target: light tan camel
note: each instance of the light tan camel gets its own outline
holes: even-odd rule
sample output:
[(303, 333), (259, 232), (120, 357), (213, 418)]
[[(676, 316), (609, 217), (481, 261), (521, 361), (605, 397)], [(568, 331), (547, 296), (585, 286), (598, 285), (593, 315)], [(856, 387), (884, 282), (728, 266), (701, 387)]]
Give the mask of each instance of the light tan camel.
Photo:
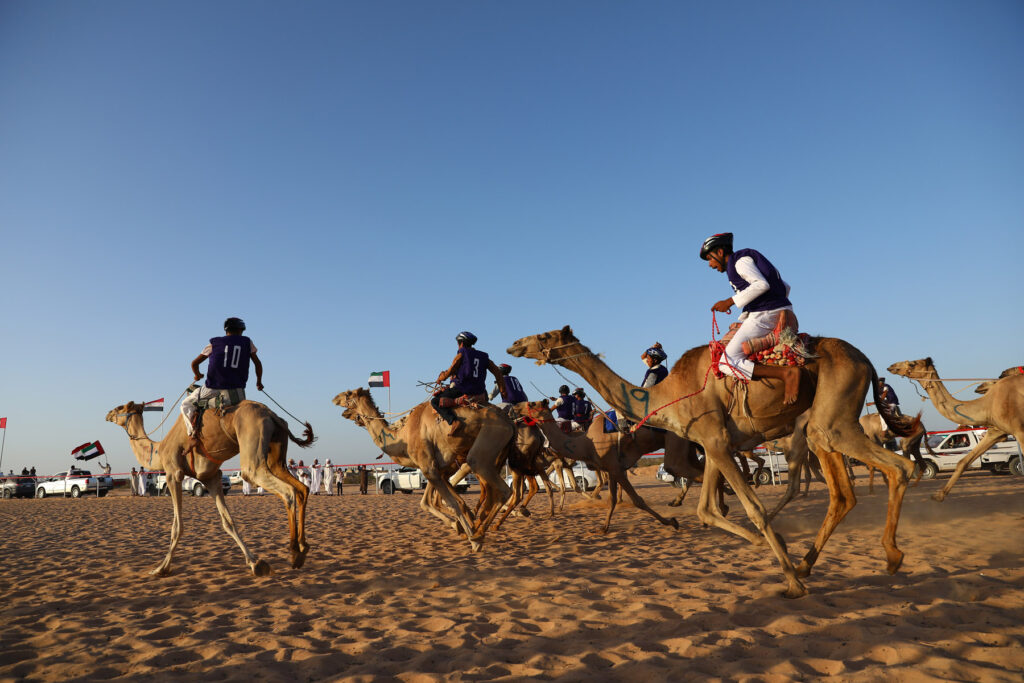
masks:
[[(699, 443), (705, 450), (705, 479), (697, 512), (702, 522), (728, 530), (755, 543), (758, 536), (725, 518), (713, 503), (719, 477), (724, 476), (779, 562), (787, 582), (786, 597), (799, 597), (807, 592), (799, 577), (808, 574), (833, 529), (857, 502), (841, 459), (844, 453), (865, 462), (871, 462), (885, 471), (890, 488), (886, 529), (883, 538), (889, 573), (897, 571), (904, 557), (894, 541), (900, 510), (912, 465), (868, 440), (857, 420), (869, 387), (877, 394), (877, 376), (868, 358), (848, 343), (836, 338), (811, 338), (809, 346), (815, 357), (801, 370), (797, 401), (784, 405), (782, 382), (770, 379), (754, 381), (745, 389), (730, 377), (722, 382), (707, 376), (712, 365), (709, 347), (699, 347), (685, 353), (662, 382), (644, 390), (614, 374), (596, 355), (580, 343), (567, 325), (562, 329), (518, 339), (508, 350), (508, 354), (558, 364), (581, 375), (623, 417), (670, 430), (682, 437)], [(798, 568), (794, 567), (762, 504), (733, 463), (731, 454), (792, 433), (797, 416), (809, 409), (807, 436), (810, 445), (821, 461), (830, 493), (829, 510), (817, 537)]]
[(984, 438), (966, 455), (960, 460), (952, 476), (941, 491), (933, 495), (933, 499), (942, 502), (967, 468), (992, 446), (1005, 440), (1011, 433), (1019, 443), (1024, 443), (1024, 374), (1011, 374), (993, 383), (980, 398), (968, 401), (957, 400), (944, 386), (930, 357), (918, 360), (897, 362), (888, 368), (891, 373), (905, 376), (922, 384), (936, 409), (943, 417), (957, 424), (967, 424), (988, 428)]
[(306, 423), (302, 441), (292, 435), (286, 422), (262, 404), (247, 400), (228, 410), (221, 418), (215, 410), (206, 410), (203, 419), (202, 442), (210, 459), (197, 452), (187, 454), (189, 441), (182, 416), (178, 417), (164, 438), (158, 444), (146, 436), (142, 415), (143, 405), (132, 402), (113, 408), (105, 419), (126, 429), (135, 458), (145, 467), (162, 469), (165, 473), (173, 507), (170, 548), (164, 559), (151, 573), (166, 576), (181, 534), (182, 481), (187, 474), (201, 481), (212, 495), (221, 518), (223, 528), (240, 547), (253, 574), (261, 577), (272, 572), (266, 561), (257, 559), (242, 540), (228, 511), (222, 489), (221, 464), (240, 453), (241, 475), (247, 482), (277, 494), (284, 502), (288, 512), (292, 568), (302, 567), (309, 548), (305, 535), (305, 508), (308, 491), (286, 468), (288, 439), (304, 449), (315, 441), (311, 426)]
[[(934, 456), (933, 452), (926, 439), (927, 431), (923, 424), (919, 423), (916, 430), (912, 434), (899, 439), (899, 451), (905, 457), (911, 457), (918, 465), (914, 482), (918, 483), (922, 477), (924, 465), (924, 459), (921, 453), (921, 445), (924, 444), (927, 451)], [(859, 421), (867, 436), (879, 445), (884, 447), (889, 442), (896, 439), (897, 435), (891, 430), (878, 413), (870, 413), (860, 417)], [(869, 465), (865, 465), (869, 472), (869, 494), (873, 492), (873, 484), (875, 469)]]
[[(498, 473), (511, 450), (515, 427), (499, 408), (488, 404), (477, 408), (459, 407), (454, 410), (464, 423), (464, 427), (455, 435), (448, 435), (447, 425), (439, 426), (437, 414), (426, 401), (413, 408), (398, 429), (389, 426), (366, 389), (360, 388), (339, 393), (332, 402), (344, 409), (343, 416), (366, 428), (375, 444), (393, 459), (405, 457), (418, 468), (452, 511), (459, 525), (468, 538), (473, 552), (480, 550), (487, 529), (510, 494), (510, 490)], [(480, 481), (485, 517), (474, 526), (471, 512), (449, 482), (448, 477), (459, 469), (463, 456), (465, 462)], [(429, 511), (448, 523), (438, 506), (429, 506)], [(431, 494), (427, 490), (424, 500)]]

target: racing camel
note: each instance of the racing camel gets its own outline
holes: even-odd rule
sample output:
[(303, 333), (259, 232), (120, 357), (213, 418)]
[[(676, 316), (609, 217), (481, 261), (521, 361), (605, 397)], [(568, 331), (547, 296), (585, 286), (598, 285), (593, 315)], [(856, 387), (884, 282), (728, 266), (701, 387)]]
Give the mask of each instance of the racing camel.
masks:
[(180, 414), (161, 442), (153, 442), (146, 434), (142, 418), (143, 406), (132, 402), (116, 407), (107, 414), (106, 419), (126, 429), (135, 458), (145, 467), (163, 469), (173, 506), (170, 549), (164, 559), (150, 574), (161, 576), (168, 574), (173, 555), (181, 535), (182, 481), (187, 474), (202, 482), (213, 496), (224, 530), (237, 542), (254, 576), (265, 576), (272, 572), (266, 561), (256, 558), (243, 541), (227, 508), (222, 488), (221, 464), (240, 453), (241, 474), (246, 481), (272, 492), (284, 500), (288, 513), (292, 568), (302, 567), (309, 548), (305, 536), (305, 506), (309, 490), (287, 470), (287, 448), (289, 439), (302, 448), (309, 447), (316, 440), (308, 422), (301, 440), (292, 435), (286, 422), (261, 403), (245, 400), (221, 415), (215, 410), (205, 410), (202, 437), (205, 455), (191, 451), (183, 418)]
[[(851, 344), (837, 338), (809, 338), (809, 349), (814, 356), (801, 370), (796, 401), (785, 405), (782, 382), (770, 379), (741, 384), (729, 377), (721, 382), (709, 377), (712, 351), (705, 345), (686, 352), (675, 364), (665, 380), (647, 389), (635, 386), (614, 373), (574, 336), (568, 327), (519, 339), (506, 351), (512, 355), (557, 364), (581, 375), (622, 417), (664, 428), (701, 445), (705, 452), (705, 479), (697, 512), (701, 521), (727, 530), (755, 543), (758, 536), (725, 518), (712, 502), (721, 475), (725, 477), (780, 564), (787, 583), (785, 596), (795, 598), (807, 593), (800, 578), (808, 575), (830, 534), (857, 502), (842, 461), (843, 454), (874, 464), (886, 474), (889, 487), (887, 519), (883, 539), (889, 573), (896, 573), (904, 558), (895, 540), (900, 511), (912, 464), (869, 441), (857, 420), (869, 387), (877, 394), (877, 375), (869, 360)], [(809, 410), (807, 433), (809, 445), (819, 458), (830, 493), (829, 508), (818, 535), (798, 567), (794, 567), (778, 534), (773, 530), (764, 507), (732, 462), (732, 452), (751, 449), (763, 442), (791, 434), (797, 416)], [(903, 432), (911, 425), (897, 425), (894, 416), (890, 424)]]

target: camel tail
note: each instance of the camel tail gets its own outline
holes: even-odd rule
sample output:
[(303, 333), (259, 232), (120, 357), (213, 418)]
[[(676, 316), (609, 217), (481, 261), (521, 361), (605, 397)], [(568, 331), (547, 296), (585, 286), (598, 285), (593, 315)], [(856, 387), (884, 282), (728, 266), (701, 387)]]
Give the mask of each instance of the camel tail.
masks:
[(897, 416), (888, 403), (881, 402), (878, 391), (878, 376), (872, 365), (872, 393), (874, 402), (884, 422), (895, 435), (902, 437), (912, 436), (919, 428), (921, 420), (921, 412), (912, 418), (908, 416)]
[(288, 428), (288, 436), (291, 441), (301, 448), (309, 448), (316, 440), (310, 423), (304, 423), (305, 428), (303, 432), (303, 437), (301, 440), (292, 434)]

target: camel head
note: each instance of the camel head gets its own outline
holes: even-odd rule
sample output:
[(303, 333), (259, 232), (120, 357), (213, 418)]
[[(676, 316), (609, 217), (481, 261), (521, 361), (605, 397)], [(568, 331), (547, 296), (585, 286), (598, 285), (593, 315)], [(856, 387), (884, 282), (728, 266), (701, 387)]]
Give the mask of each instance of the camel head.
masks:
[(365, 417), (379, 417), (380, 413), (376, 406), (368, 389), (359, 388), (342, 392), (335, 396), (332, 402), (336, 405), (344, 408), (343, 417), (351, 420), (359, 426), (366, 427)]
[(142, 404), (137, 404), (131, 401), (109, 411), (105, 418), (107, 422), (112, 422), (120, 426), (125, 427), (129, 416), (133, 414), (137, 414), (141, 415), (143, 408)]
[(912, 361), (903, 361), (894, 363), (888, 367), (888, 372), (913, 379), (925, 377), (925, 378), (935, 376), (935, 369), (931, 357)]
[(536, 359), (538, 365), (548, 362), (556, 362), (560, 359), (579, 354), (579, 341), (574, 335), (570, 326), (566, 325), (562, 329), (525, 337), (516, 341), (507, 349), (507, 353), (515, 357), (524, 357)]
[(530, 418), (534, 420), (545, 421), (553, 419), (548, 399), (542, 399), (544, 400), (527, 402), (525, 408), (520, 411), (522, 417)]

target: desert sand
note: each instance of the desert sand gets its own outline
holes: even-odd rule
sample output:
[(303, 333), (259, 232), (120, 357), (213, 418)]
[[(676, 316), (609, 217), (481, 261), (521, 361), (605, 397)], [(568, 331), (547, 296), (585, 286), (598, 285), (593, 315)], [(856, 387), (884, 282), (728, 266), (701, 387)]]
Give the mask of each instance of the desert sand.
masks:
[[(168, 498), (0, 500), (0, 624), (0, 680), (202, 679), (211, 681), (668, 680), (1017, 681), (1024, 676), (1024, 478), (978, 474), (967, 475), (944, 504), (929, 500), (945, 477), (909, 488), (898, 537), (907, 559), (897, 576), (887, 575), (880, 540), (885, 511), (884, 489), (868, 495), (864, 475), (856, 480), (859, 505), (839, 527), (807, 582), (810, 595), (792, 601), (779, 596), (784, 585), (771, 553), (695, 521), (696, 489), (677, 512), (682, 528), (673, 531), (624, 503), (619, 507), (608, 535), (598, 535), (602, 505), (571, 495), (564, 510), (550, 519), (544, 496), (531, 502), (532, 518), (510, 518), (477, 555), (418, 508), (418, 495), (358, 495), (351, 486), (342, 497), (312, 496), (308, 515), (309, 559), (299, 571), (287, 565), (285, 509), (274, 497), (227, 497), (244, 539), (276, 572), (256, 579), (244, 567), (240, 551), (221, 529), (211, 498), (184, 498), (185, 532), (169, 578), (147, 576), (165, 552), (172, 513)], [(797, 560), (810, 543), (826, 508), (825, 486), (818, 484), (783, 511), (776, 523)], [(677, 491), (644, 472), (636, 477), (639, 492), (662, 511)], [(783, 488), (758, 489), (769, 507)]]

